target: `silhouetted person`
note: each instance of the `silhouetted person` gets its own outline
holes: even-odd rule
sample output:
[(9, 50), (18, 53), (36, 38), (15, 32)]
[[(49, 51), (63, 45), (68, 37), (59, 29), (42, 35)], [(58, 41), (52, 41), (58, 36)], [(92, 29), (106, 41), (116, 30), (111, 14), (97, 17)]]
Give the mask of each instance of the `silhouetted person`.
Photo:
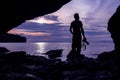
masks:
[(120, 5), (119, 5), (116, 11), (111, 17), (108, 22), (108, 31), (110, 32), (111, 36), (112, 40), (113, 38), (114, 46), (115, 50), (113, 51), (120, 52)]
[(86, 39), (85, 35), (84, 34), (83, 25), (81, 21), (79, 19), (79, 15), (80, 14), (76, 13), (74, 15), (75, 20), (71, 23), (70, 27), (70, 31), (73, 35), (72, 42), (72, 48), (73, 52), (75, 49), (79, 54), (81, 51), (81, 41), (84, 40), (82, 41), (87, 42)]

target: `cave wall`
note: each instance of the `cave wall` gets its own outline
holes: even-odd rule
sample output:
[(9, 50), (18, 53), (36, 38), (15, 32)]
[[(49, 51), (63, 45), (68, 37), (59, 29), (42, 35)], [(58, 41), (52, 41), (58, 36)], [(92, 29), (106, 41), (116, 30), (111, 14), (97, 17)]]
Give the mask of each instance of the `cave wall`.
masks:
[(0, 22), (1, 20), (0, 27), (0, 35), (1, 33), (5, 33), (7, 32), (13, 28), (16, 27), (22, 23), (26, 20), (32, 19), (36, 17), (44, 15), (50, 13), (54, 12), (61, 8), (62, 6), (72, 0), (11, 0), (13, 1), (3, 0), (5, 1), (0, 1), (0, 8), (1, 6), (0, 11), (1, 9), (0, 14)]

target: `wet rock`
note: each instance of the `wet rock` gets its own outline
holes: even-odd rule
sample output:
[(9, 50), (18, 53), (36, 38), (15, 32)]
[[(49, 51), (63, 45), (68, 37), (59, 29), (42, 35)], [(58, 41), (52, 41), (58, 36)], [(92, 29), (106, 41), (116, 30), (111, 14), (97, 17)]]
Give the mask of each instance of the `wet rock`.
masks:
[(72, 63), (76, 62), (75, 63), (80, 61), (86, 57), (84, 55), (77, 52), (78, 51), (71, 50), (67, 56), (67, 61), (71, 63), (74, 62)]
[(31, 74), (27, 73), (29, 74), (17, 73), (8, 73), (4, 79), (5, 80), (43, 80), (41, 79), (36, 77), (35, 75)]
[(107, 71), (98, 71), (96, 74), (96, 80), (113, 80), (112, 77), (113, 77), (111, 72)]
[(0, 47), (0, 54), (2, 54), (8, 52), (10, 51), (6, 48), (2, 47)]
[[(70, 59), (73, 57), (71, 56), (75, 57), (72, 60), (68, 61), (68, 60), (63, 61), (60, 59), (54, 58), (56, 59), (49, 59), (46, 57), (42, 56), (38, 56), (26, 55), (26, 53), (21, 51), (17, 52), (9, 52), (6, 54), (0, 55), (0, 75), (0, 79), (3, 80), (119, 80), (120, 78), (120, 66), (119, 55), (118, 57), (115, 53), (113, 59), (111, 58), (107, 58), (107, 60), (105, 60), (103, 54), (100, 55), (102, 55), (102, 59), (100, 56), (98, 59), (89, 58), (84, 56), (83, 55), (81, 59), (74, 59), (76, 57), (73, 56), (74, 54), (70, 54), (69, 57)], [(53, 50), (52, 53), (56, 53), (57, 50)], [(111, 53), (110, 53), (110, 57), (114, 54)], [(106, 56), (105, 52), (104, 55)], [(108, 56), (108, 53), (107, 54)], [(116, 59), (115, 57), (116, 56)]]
[(14, 52), (10, 52), (6, 54), (0, 55), (0, 58), (5, 60), (6, 63), (19, 64), (25, 62), (26, 56), (26, 52), (22, 51), (18, 51)]
[(73, 70), (71, 71), (64, 71), (63, 74), (63, 79), (66, 80), (89, 80), (91, 78), (89, 77), (90, 73), (88, 71), (84, 70)]
[(9, 59), (17, 59), (26, 57), (26, 52), (22, 51), (18, 51), (14, 52), (10, 52), (6, 54), (2, 55), (6, 58)]
[(45, 57), (43, 56), (35, 56), (27, 55), (27, 64), (32, 65), (45, 65), (49, 64), (50, 61)]
[(44, 54), (47, 54), (50, 59), (54, 59), (58, 57), (61, 57), (63, 50), (61, 49), (59, 50), (51, 50)]
[(116, 52), (112, 51), (110, 52), (104, 52), (98, 55), (97, 59), (99, 59), (101, 61), (105, 61), (116, 60), (120, 58), (120, 54)]
[(99, 63), (96, 59), (90, 58), (85, 57), (82, 61), (81, 59), (81, 66), (87, 70), (91, 71), (95, 71), (99, 69)]

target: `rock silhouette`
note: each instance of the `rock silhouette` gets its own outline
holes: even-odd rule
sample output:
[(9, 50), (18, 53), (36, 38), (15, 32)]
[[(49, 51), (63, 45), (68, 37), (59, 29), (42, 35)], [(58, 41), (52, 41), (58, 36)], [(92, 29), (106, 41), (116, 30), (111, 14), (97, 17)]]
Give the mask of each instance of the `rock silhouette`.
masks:
[[(75, 60), (75, 58), (73, 61), (73, 56), (76, 57), (78, 57), (75, 55), (76, 51), (70, 51), (70, 54), (66, 57), (70, 59), (68, 59), (64, 61), (62, 61), (59, 59), (53, 58), (55, 59), (50, 59), (46, 57), (42, 56), (28, 55), (29, 54), (23, 51), (11, 52), (10, 52), (6, 49), (1, 47), (0, 49), (5, 51), (0, 55), (0, 79), (3, 80), (120, 80), (120, 56), (119, 54), (115, 54), (112, 52), (105, 52), (99, 55), (97, 59), (89, 58), (82, 55), (81, 56), (79, 59)], [(60, 50), (52, 50), (47, 52), (46, 53), (46, 54), (50, 52), (50, 54), (59, 54)]]
[(110, 32), (111, 36), (112, 40), (113, 39), (115, 51), (120, 52), (120, 4), (117, 9), (116, 10), (116, 11), (111, 17), (108, 22), (108, 31)]
[(16, 0), (12, 1), (4, 0), (5, 1), (0, 1), (1, 8), (0, 9), (0, 22), (1, 20), (0, 27), (0, 35), (1, 33), (5, 33), (7, 32), (11, 29), (15, 27), (16, 27), (22, 23), (26, 20), (32, 19), (36, 17), (41, 16), (46, 14), (51, 13), (58, 10), (60, 8), (65, 4), (71, 0)]
[(46, 53), (44, 54), (48, 55), (49, 58), (52, 59), (59, 57), (61, 57), (61, 55), (63, 51), (62, 49), (58, 50), (53, 50), (49, 51)]
[(9, 52), (9, 50), (3, 47), (0, 47), (0, 51), (1, 55), (3, 53)]
[(27, 40), (25, 37), (18, 35), (5, 33), (4, 34), (0, 34), (0, 42), (26, 42)]

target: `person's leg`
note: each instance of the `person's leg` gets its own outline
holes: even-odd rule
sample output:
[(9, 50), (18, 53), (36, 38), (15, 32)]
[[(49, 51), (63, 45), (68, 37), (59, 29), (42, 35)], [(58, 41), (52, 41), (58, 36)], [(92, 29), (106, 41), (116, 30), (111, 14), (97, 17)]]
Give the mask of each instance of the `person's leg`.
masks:
[(76, 38), (77, 37), (73, 36), (72, 43), (72, 50), (76, 50), (76, 45), (77, 43)]
[(80, 42), (77, 46), (77, 51), (80, 55), (81, 51), (81, 46)]
[(77, 43), (78, 41), (77, 46), (77, 51), (80, 55), (81, 51), (81, 37), (78, 37)]
[(75, 44), (76, 43), (72, 42), (72, 50), (74, 51), (76, 49)]

